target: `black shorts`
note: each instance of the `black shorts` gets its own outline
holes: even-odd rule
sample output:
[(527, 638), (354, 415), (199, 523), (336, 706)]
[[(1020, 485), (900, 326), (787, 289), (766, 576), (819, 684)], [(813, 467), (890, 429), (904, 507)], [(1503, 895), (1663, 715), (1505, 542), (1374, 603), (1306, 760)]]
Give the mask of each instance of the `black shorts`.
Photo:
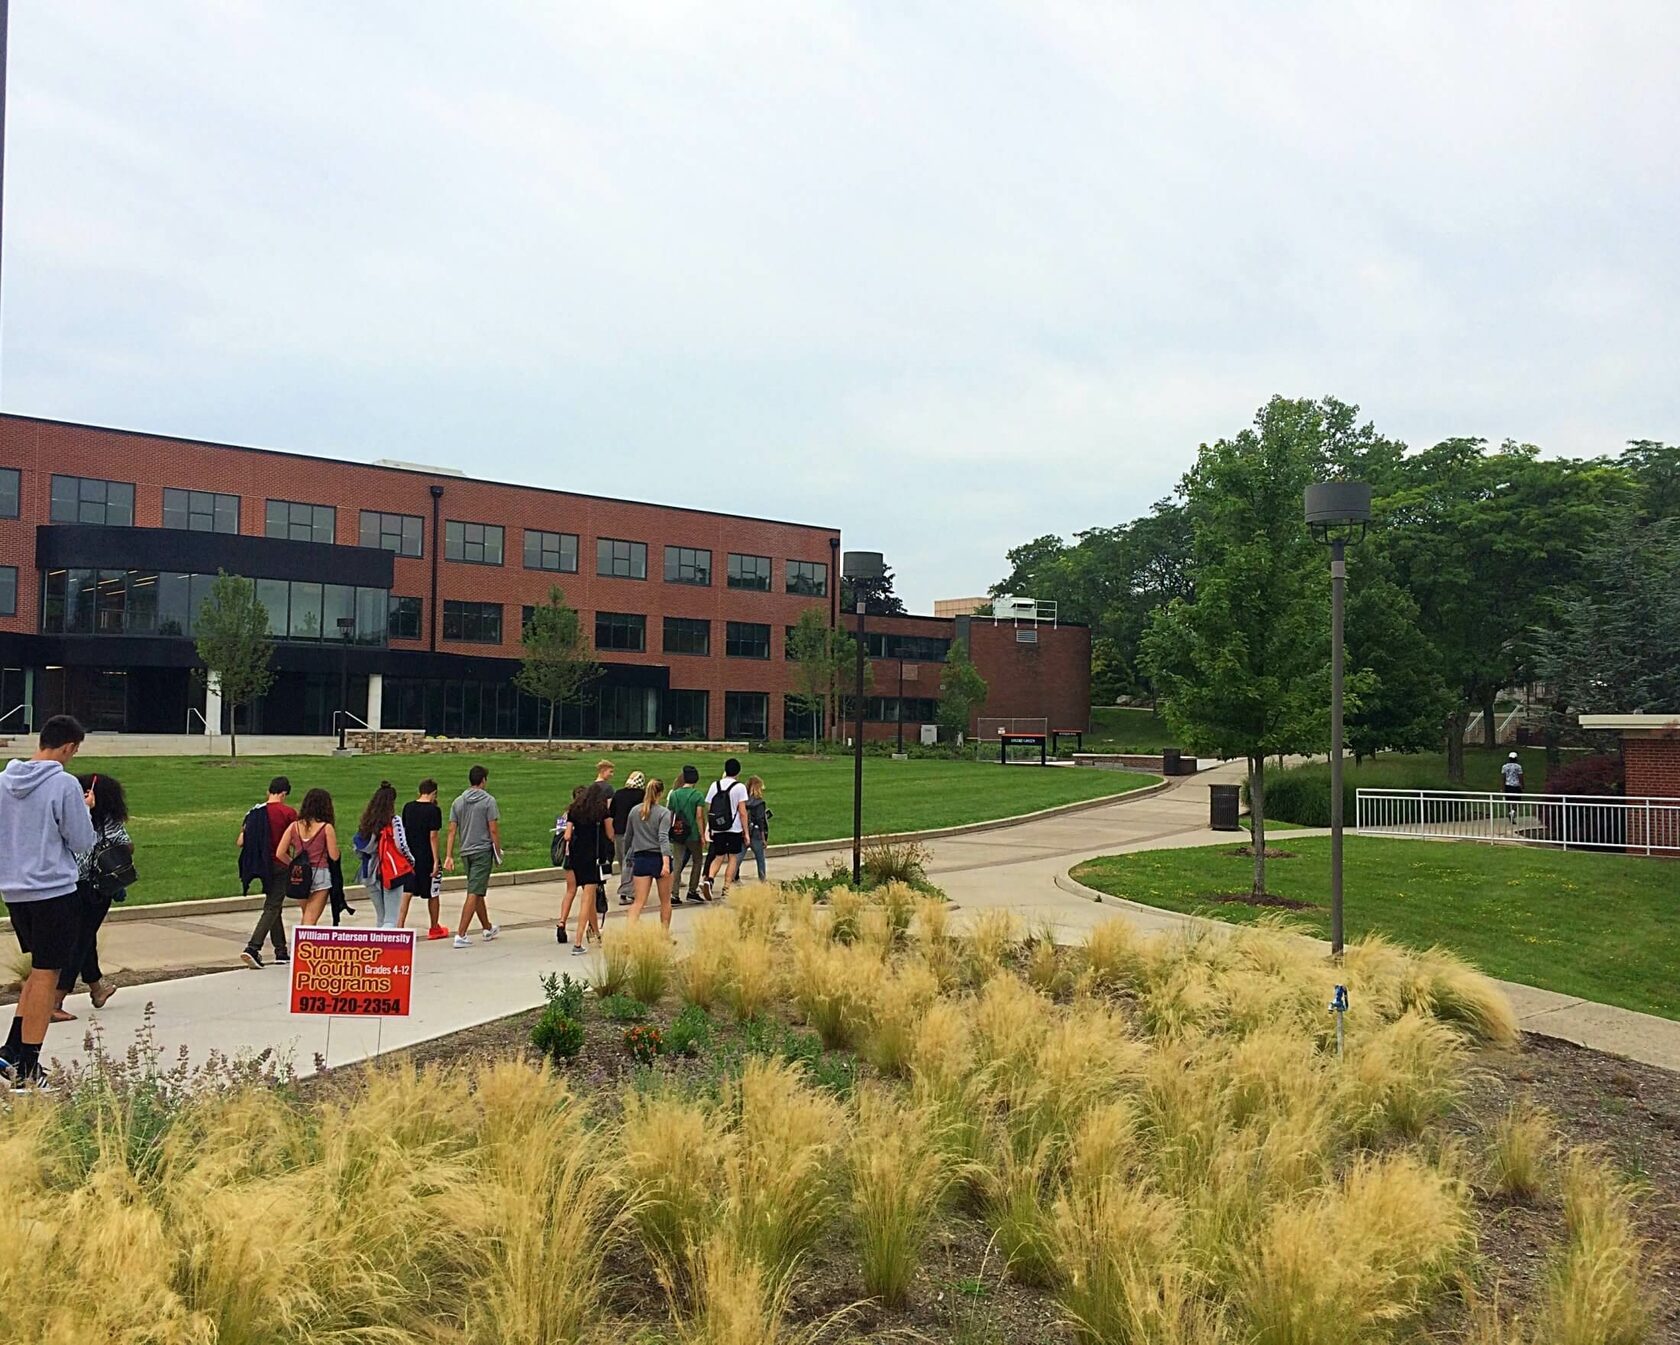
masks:
[(632, 864), (632, 876), (638, 878), (657, 878), (662, 875), (665, 861), (661, 852), (657, 851), (636, 852), (631, 858)]
[(21, 951), (30, 954), (34, 970), (62, 971), (71, 965), (77, 954), (82, 922), (82, 908), (77, 896), (73, 893), (45, 900), (11, 903), (7, 907)]
[(602, 881), (600, 865), (591, 858), (568, 856), (566, 869), (575, 874), (578, 887), (600, 885)]
[(744, 845), (744, 833), (732, 830), (724, 832), (712, 832), (710, 855), (715, 856), (737, 855), (743, 853)]

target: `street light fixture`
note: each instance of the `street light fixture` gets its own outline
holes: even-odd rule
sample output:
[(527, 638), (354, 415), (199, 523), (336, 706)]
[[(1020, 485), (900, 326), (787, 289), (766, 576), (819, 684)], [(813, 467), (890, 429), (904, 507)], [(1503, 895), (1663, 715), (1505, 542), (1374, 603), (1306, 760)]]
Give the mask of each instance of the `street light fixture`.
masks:
[(1371, 486), (1363, 482), (1341, 481), (1308, 485), (1304, 495), (1305, 518), (1314, 540), (1330, 547), (1332, 614), (1331, 651), (1331, 746), (1330, 750), (1331, 876), (1331, 950), (1333, 959), (1340, 961), (1344, 946), (1343, 896), (1343, 710), (1344, 664), (1343, 641), (1346, 574), (1345, 546), (1362, 540), (1371, 517)]
[(844, 553), (842, 575), (852, 586), (857, 618), (857, 639), (854, 746), (854, 818), (852, 881), (854, 888), (861, 886), (862, 795), (863, 787), (864, 671), (867, 601), (874, 586), (884, 580), (886, 569), (883, 553), (868, 551), (849, 551)]

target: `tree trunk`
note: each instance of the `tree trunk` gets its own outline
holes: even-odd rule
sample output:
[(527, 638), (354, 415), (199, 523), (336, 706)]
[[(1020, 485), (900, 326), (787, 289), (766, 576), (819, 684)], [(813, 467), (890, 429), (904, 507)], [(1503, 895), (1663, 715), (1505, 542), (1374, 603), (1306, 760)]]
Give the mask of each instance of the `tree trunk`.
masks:
[(1464, 737), (1468, 716), (1463, 708), (1454, 710), (1447, 719), (1445, 750), (1448, 782), (1461, 787), (1465, 782)]
[(1483, 696), (1483, 735), (1485, 748), (1491, 752), (1498, 748), (1496, 709), (1496, 692), (1490, 691)]
[(1250, 757), (1251, 831), (1251, 842), (1254, 864), (1253, 868), (1252, 895), (1258, 897), (1265, 896), (1264, 770), (1264, 754)]

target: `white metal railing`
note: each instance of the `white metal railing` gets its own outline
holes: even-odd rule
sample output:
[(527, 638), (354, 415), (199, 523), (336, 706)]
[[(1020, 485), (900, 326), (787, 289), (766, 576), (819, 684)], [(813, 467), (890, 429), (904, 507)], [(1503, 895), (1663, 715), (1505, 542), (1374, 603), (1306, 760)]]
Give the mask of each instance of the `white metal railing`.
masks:
[(1356, 794), (1356, 830), (1363, 834), (1551, 845), (1562, 848), (1609, 849), (1648, 854), (1680, 854), (1680, 798), (1584, 796), (1360, 788)]
[(211, 731), (209, 723), (204, 714), (195, 707), (189, 706), (186, 713), (185, 722), (185, 732), (189, 735), (193, 733), (193, 720), (195, 716), (203, 727), (201, 732), (205, 735), (209, 735)]

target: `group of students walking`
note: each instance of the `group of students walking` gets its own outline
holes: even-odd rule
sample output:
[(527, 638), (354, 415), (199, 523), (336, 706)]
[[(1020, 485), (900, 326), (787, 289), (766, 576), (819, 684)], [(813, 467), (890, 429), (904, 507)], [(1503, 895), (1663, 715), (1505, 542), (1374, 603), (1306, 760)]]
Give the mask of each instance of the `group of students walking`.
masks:
[[(723, 898), (736, 879), (743, 854), (750, 846), (761, 882), (766, 876), (765, 853), (772, 814), (765, 801), (763, 781), (755, 775), (742, 783), (739, 759), (729, 758), (722, 776), (702, 792), (696, 766), (684, 765), (678, 786), (667, 796), (664, 782), (635, 769), (617, 791), (612, 785), (615, 766), (609, 759), (598, 762), (595, 782), (575, 787), (569, 808), (556, 822), (553, 856), (566, 873), (566, 888), (555, 930), (558, 944), (572, 943), (573, 955), (585, 955), (590, 937), (600, 939), (601, 919), (608, 909), (606, 878), (618, 863), (618, 899), (632, 925), (638, 921), (651, 894), (658, 897), (661, 926), (669, 933), (673, 906), (682, 902), (681, 881), (685, 868), (689, 874), (688, 901), (700, 904)], [(575, 936), (567, 933), (575, 906), (577, 922)]]
[(0, 776), (0, 886), (19, 947), (31, 959), (4, 1047), (0, 1049), (0, 1072), (14, 1092), (45, 1088), (40, 1056), (49, 1024), (74, 1019), (62, 1006), (79, 978), (87, 985), (94, 1007), (103, 1007), (114, 991), (99, 964), (98, 934), (112, 903), (125, 900), (128, 886), (137, 880), (125, 795), (119, 782), (108, 775), (73, 775), (66, 769), (81, 747), (86, 732), (74, 717), (59, 715), (46, 720), (31, 759), (9, 761)]

